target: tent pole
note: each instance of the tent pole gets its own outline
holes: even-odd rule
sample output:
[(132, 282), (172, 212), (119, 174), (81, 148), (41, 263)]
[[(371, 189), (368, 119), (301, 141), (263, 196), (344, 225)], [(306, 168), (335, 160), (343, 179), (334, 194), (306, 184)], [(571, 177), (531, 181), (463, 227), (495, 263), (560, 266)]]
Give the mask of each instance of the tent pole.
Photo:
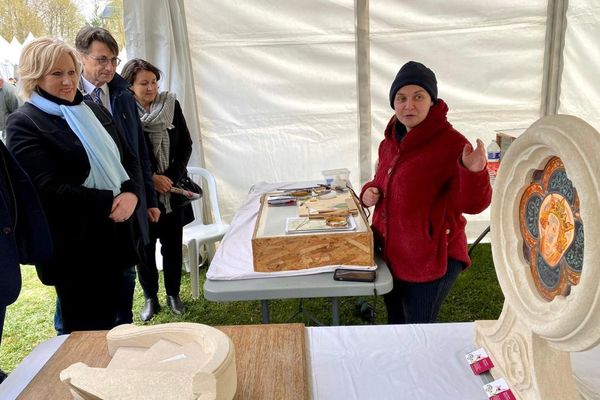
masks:
[(560, 100), (560, 87), (563, 68), (563, 53), (565, 42), (565, 38), (567, 23), (566, 15), (568, 7), (568, 0), (549, 0), (547, 10), (546, 39), (543, 76), (542, 85), (542, 98), (540, 112), (540, 116), (552, 115), (557, 114)]
[(371, 144), (371, 104), (370, 81), (370, 49), (369, 26), (369, 0), (354, 0), (354, 7), (355, 12), (356, 60), (357, 90), (358, 126), (358, 148), (360, 180), (361, 185), (365, 182), (369, 181), (372, 177)]

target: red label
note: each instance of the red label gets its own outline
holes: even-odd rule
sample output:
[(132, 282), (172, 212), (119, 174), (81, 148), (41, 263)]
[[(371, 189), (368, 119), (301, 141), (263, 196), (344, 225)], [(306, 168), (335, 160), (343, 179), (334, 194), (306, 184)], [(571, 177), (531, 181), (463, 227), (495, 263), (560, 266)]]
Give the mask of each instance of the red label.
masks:
[(497, 176), (497, 172), (499, 168), (500, 164), (500, 162), (496, 161), (488, 161), (487, 164), (487, 169), (490, 176), (491, 177), (495, 177)]
[(489, 400), (517, 400), (513, 394), (504, 378), (500, 378), (492, 382), (485, 384), (483, 387)]
[(476, 361), (471, 364), (470, 365), (471, 368), (474, 374), (478, 375), (489, 370), (494, 367), (493, 363), (489, 357), (487, 357)]
[(492, 400), (516, 400), (516, 398), (510, 389), (508, 389), (508, 390), (501, 393), (493, 396), (488, 399)]

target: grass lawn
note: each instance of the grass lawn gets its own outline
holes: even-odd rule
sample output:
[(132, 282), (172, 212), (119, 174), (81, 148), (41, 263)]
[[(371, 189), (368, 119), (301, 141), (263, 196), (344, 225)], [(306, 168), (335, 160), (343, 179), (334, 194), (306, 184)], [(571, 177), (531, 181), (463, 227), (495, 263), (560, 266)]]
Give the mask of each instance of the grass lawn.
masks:
[[(31, 350), (40, 343), (55, 335), (53, 324), (55, 297), (54, 288), (43, 285), (38, 281), (34, 266), (23, 266), (23, 288), (17, 302), (7, 308), (4, 332), (0, 349), (0, 368), (7, 372), (12, 371)], [(473, 267), (461, 275), (441, 310), (438, 322), (453, 322), (472, 321), (480, 319), (495, 319), (499, 316), (504, 299), (496, 277), (489, 244), (480, 244), (472, 254)], [(194, 302), (191, 296), (189, 274), (183, 274), (181, 297), (189, 309), (184, 316), (172, 315), (165, 305), (160, 313), (150, 322), (153, 324), (186, 321), (214, 325), (260, 324), (261, 320), (261, 306), (259, 301), (217, 303), (207, 301), (202, 297)], [(297, 312), (299, 308), (299, 300), (270, 301), (270, 315), (272, 323), (303, 322), (307, 325), (315, 324)], [(363, 299), (373, 304), (374, 297), (347, 297), (340, 299), (340, 321), (342, 325), (358, 325), (367, 323), (356, 313), (357, 305)], [(306, 299), (303, 306), (319, 320), (325, 324), (331, 324), (331, 305), (329, 299)], [(137, 284), (134, 302), (134, 324), (143, 324), (138, 316), (144, 301), (140, 287)], [(378, 297), (376, 301), (376, 324), (384, 324), (386, 320), (385, 308), (382, 298)], [(164, 289), (161, 289), (160, 303), (164, 305)], [(203, 287), (205, 269), (200, 274)]]

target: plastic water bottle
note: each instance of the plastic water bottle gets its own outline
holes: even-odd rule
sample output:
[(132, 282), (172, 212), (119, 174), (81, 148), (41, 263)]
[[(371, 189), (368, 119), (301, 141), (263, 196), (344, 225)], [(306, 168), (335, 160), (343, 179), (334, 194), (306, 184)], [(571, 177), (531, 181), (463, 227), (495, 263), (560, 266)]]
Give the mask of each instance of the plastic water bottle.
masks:
[(490, 178), (490, 182), (492, 186), (494, 185), (498, 170), (499, 169), (500, 161), (501, 150), (495, 140), (492, 140), (490, 144), (487, 147), (487, 167)]

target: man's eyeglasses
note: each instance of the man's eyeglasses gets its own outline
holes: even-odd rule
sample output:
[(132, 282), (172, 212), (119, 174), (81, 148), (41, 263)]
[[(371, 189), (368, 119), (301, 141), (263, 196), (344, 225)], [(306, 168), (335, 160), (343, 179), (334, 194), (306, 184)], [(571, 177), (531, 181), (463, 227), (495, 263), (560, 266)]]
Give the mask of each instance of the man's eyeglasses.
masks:
[(88, 54), (87, 57), (89, 57), (93, 59), (103, 66), (107, 65), (110, 62), (113, 66), (117, 66), (121, 63), (121, 59), (117, 57), (110, 58), (110, 59), (104, 56), (100, 57), (93, 56)]

